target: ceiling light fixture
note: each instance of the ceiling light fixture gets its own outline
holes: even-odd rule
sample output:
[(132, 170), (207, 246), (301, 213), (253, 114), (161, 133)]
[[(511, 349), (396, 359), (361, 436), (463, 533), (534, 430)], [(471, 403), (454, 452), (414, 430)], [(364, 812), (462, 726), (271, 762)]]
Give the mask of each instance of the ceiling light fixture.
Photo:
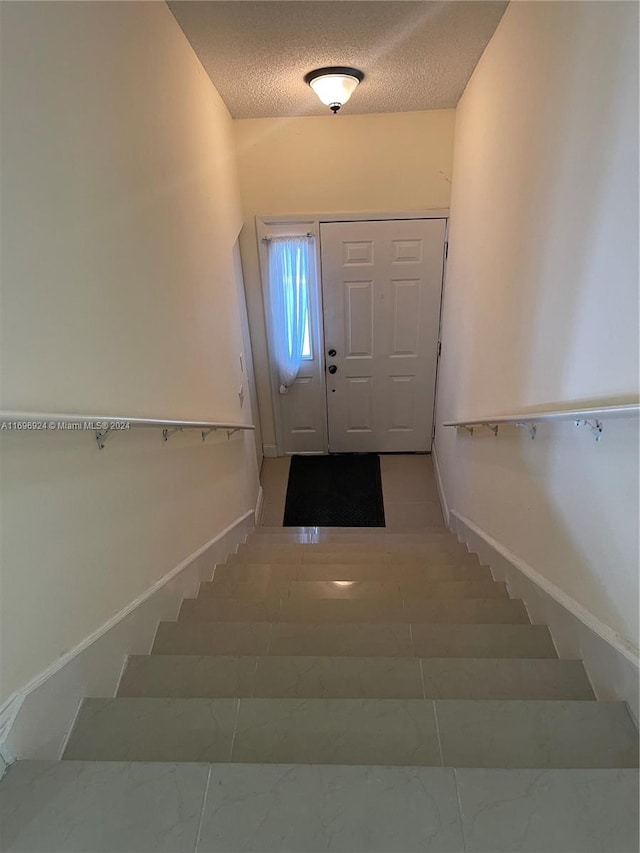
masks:
[(335, 115), (349, 99), (358, 85), (364, 78), (364, 73), (355, 68), (338, 66), (317, 69), (306, 74), (304, 79), (314, 91), (322, 103), (326, 104)]

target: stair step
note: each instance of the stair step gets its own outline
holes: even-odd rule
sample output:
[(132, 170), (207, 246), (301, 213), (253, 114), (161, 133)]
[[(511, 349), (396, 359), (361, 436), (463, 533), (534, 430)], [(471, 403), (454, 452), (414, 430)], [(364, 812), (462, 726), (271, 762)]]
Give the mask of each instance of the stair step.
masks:
[(523, 624), (410, 624), (327, 623), (207, 622), (160, 622), (152, 650), (153, 655), (304, 655), (407, 656), (462, 658), (532, 658), (551, 659), (557, 657), (547, 626)]
[(445, 700), (436, 701), (439, 731), (445, 764), (460, 767), (587, 767), (638, 767), (638, 733), (624, 702), (542, 701), (517, 700), (513, 701), (478, 700)]
[(196, 840), (199, 851), (341, 851), (449, 853), (467, 851), (579, 851), (583, 853), (630, 853), (638, 850), (638, 772), (633, 770), (587, 769), (457, 769), (436, 767), (263, 764), (226, 764), (52, 761), (20, 761), (11, 766), (1, 785), (0, 822), (7, 851), (193, 851)]
[[(214, 767), (208, 796), (212, 805), (205, 811), (200, 834), (202, 850), (229, 853), (233, 851), (294, 851), (298, 853), (313, 851), (333, 851), (337, 853), (390, 853), (397, 850), (406, 853), (462, 853), (464, 846), (457, 804), (455, 774), (451, 768), (424, 767), (263, 764), (227, 764)], [(619, 784), (610, 792), (603, 786), (607, 803), (619, 796), (610, 818), (597, 826), (601, 833), (616, 827), (613, 838), (626, 840), (633, 838), (633, 805), (631, 815), (625, 813), (624, 806), (630, 807), (633, 788)], [(633, 850), (631, 844), (609, 849), (608, 853)]]
[(401, 657), (299, 656), (145, 656), (129, 657), (118, 690), (117, 696), (208, 698), (237, 697), (284, 698), (393, 698), (518, 699), (578, 699), (591, 700), (595, 698), (581, 662), (573, 660), (447, 659)]
[(364, 541), (347, 541), (343, 540), (312, 542), (273, 542), (271, 538), (265, 536), (264, 540), (255, 542), (248, 538), (246, 543), (238, 545), (238, 550), (270, 550), (291, 553), (302, 551), (327, 552), (335, 551), (376, 553), (380, 551), (391, 553), (413, 551), (417, 553), (433, 551), (467, 552), (467, 547), (454, 537), (446, 536), (438, 536), (422, 542), (406, 542), (403, 537), (393, 538), (386, 536), (377, 539), (369, 537)]
[(231, 581), (203, 582), (200, 586), (198, 597), (208, 599), (213, 597), (246, 599), (272, 597), (291, 600), (306, 599), (322, 599), (355, 600), (367, 599), (400, 600), (411, 598), (420, 599), (470, 599), (509, 598), (504, 582), (484, 581), (453, 581), (431, 582), (418, 579), (396, 582), (389, 579), (384, 581), (351, 580), (300, 581), (272, 580), (241, 582)]
[[(302, 555), (301, 564), (328, 563), (342, 563), (346, 562), (357, 563), (385, 564), (389, 566), (398, 566), (403, 565), (424, 567), (433, 565), (438, 566), (480, 566), (477, 555), (462, 551), (453, 553), (444, 550), (419, 552), (385, 552), (381, 550), (367, 553), (355, 551), (334, 551), (318, 552), (309, 550)], [(262, 558), (245, 559), (247, 554), (235, 555), (233, 562), (260, 562)], [(288, 561), (295, 562), (293, 554)], [(266, 559), (262, 562), (274, 562)], [(310, 550), (314, 546), (308, 546)]]
[(405, 528), (401, 530), (385, 527), (363, 527), (281, 526), (258, 526), (251, 535), (281, 535), (310, 534), (347, 536), (363, 534), (368, 537), (374, 537), (382, 535), (398, 536), (413, 535), (425, 535), (440, 534), (455, 537), (453, 533), (441, 524), (409, 528)]
[[(357, 554), (374, 557), (385, 555), (393, 555), (398, 558), (406, 557), (413, 559), (431, 555), (465, 556), (469, 554), (467, 547), (453, 539), (446, 539), (436, 542), (420, 544), (406, 544), (402, 542), (393, 543), (385, 539), (381, 542), (373, 542), (361, 543), (353, 542), (341, 544), (337, 542), (304, 543), (254, 544), (250, 542), (238, 546), (237, 555), (246, 555), (273, 556), (275, 562), (285, 559), (297, 559), (303, 563), (302, 555), (337, 555)], [(245, 562), (253, 561), (246, 558)]]
[(414, 653), (422, 657), (455, 658), (540, 658), (545, 659), (558, 657), (548, 627), (544, 625), (516, 624), (442, 624), (412, 623), (411, 630)]
[(425, 699), (497, 699), (596, 700), (581, 660), (540, 659), (486, 659), (421, 658), (421, 665)]
[(408, 601), (375, 599), (346, 600), (316, 599), (281, 599), (277, 597), (265, 597), (258, 599), (228, 597), (224, 598), (183, 599), (178, 621), (219, 621), (226, 622), (249, 621), (284, 622), (393, 622), (464, 623), (529, 623), (527, 613), (522, 600), (502, 599), (416, 599)]
[(262, 655), (267, 654), (273, 626), (268, 622), (239, 621), (235, 622), (207, 622), (183, 621), (181, 622), (159, 622), (151, 652), (152, 655)]
[(411, 657), (314, 657), (292, 656), (257, 657), (155, 656), (130, 657), (118, 690), (118, 696), (207, 698), (226, 697), (298, 698), (424, 698), (419, 658)]
[(173, 853), (193, 851), (210, 770), (207, 764), (187, 763), (175, 764), (130, 762), (21, 761), (11, 766), (1, 784), (0, 805), (0, 848), (7, 853), (140, 853)]
[(294, 564), (242, 563), (216, 565), (213, 583), (230, 581), (243, 582), (268, 580), (279, 581), (289, 580), (308, 581), (317, 581), (341, 579), (375, 581), (379, 580), (408, 581), (418, 579), (430, 582), (493, 580), (489, 566), (481, 566), (477, 563), (462, 565), (414, 565), (406, 563), (392, 564), (388, 562)]
[(330, 550), (314, 550), (314, 545), (301, 545), (299, 550), (282, 550), (290, 546), (241, 546), (237, 553), (229, 555), (224, 565), (247, 564), (290, 564), (294, 565), (323, 564), (369, 564), (377, 566), (407, 566), (424, 567), (433, 565), (438, 566), (480, 566), (477, 555), (464, 551), (437, 550), (421, 551), (387, 551), (381, 548), (369, 550), (342, 549), (335, 547)]
[(412, 534), (384, 532), (363, 534), (363, 533), (344, 534), (328, 533), (273, 533), (265, 534), (258, 532), (249, 535), (246, 540), (246, 545), (312, 544), (332, 544), (337, 546), (358, 544), (369, 545), (411, 546), (415, 545), (438, 547), (443, 544), (459, 545), (458, 540), (452, 534), (445, 530), (439, 530), (427, 533)]
[(251, 699), (117, 698), (84, 700), (64, 753), (64, 759), (104, 761), (195, 761), (247, 763), (355, 764), (472, 767), (582, 768), (637, 767), (638, 735), (624, 704), (586, 701), (365, 699)]

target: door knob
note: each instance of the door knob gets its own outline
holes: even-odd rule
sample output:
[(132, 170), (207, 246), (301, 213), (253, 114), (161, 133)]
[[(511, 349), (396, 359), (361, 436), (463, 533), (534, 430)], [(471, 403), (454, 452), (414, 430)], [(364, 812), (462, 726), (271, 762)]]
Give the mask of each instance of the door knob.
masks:
[(331, 357), (335, 357), (337, 353), (336, 350), (337, 349), (332, 348), (328, 350), (328, 356)]
[(329, 373), (333, 375), (334, 374), (337, 372), (337, 366), (335, 365), (330, 365), (328, 368)]

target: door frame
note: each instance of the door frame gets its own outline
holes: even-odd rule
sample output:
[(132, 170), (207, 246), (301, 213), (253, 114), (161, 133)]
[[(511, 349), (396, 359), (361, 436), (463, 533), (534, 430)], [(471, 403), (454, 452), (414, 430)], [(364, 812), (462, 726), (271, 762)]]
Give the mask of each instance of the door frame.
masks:
[[(266, 331), (271, 397), (276, 439), (276, 456), (285, 456), (277, 377), (270, 351), (270, 343), (272, 339), (268, 294), (268, 262), (265, 238), (277, 229), (288, 227), (306, 230), (314, 235), (316, 252), (316, 291), (314, 302), (317, 307), (315, 328), (317, 336), (322, 392), (326, 398), (324, 331), (322, 304), (322, 273), (320, 251), (320, 224), (335, 222), (374, 221), (416, 219), (445, 219), (445, 242), (448, 241), (448, 231), (450, 212), (449, 208), (436, 208), (432, 209), (392, 211), (370, 211), (260, 215), (255, 217), (256, 233)], [(325, 418), (323, 425), (323, 449), (316, 454), (328, 455), (328, 425)], [(442, 302), (446, 264), (446, 259), (443, 265), (440, 310), (442, 314)], [(436, 367), (436, 381), (434, 399), (434, 411), (437, 398), (437, 371), (441, 349), (440, 345)], [(441, 325), (438, 339), (441, 345)]]

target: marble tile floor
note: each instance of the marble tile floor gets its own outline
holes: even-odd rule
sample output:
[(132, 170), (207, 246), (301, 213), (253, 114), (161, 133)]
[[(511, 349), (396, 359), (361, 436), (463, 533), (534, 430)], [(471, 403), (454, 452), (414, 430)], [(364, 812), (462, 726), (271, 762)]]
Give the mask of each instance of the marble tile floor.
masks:
[[(382, 454), (380, 458), (386, 530), (423, 529), (429, 527), (443, 527), (443, 520), (438, 497), (431, 456), (427, 454)], [(290, 457), (264, 458), (261, 474), (261, 483), (264, 490), (264, 502), (261, 524), (265, 526), (282, 526), (290, 461)]]
[(638, 849), (638, 774), (631, 770), (515, 770), (323, 765), (190, 764), (22, 761), (10, 768), (0, 787), (0, 840), (5, 853), (251, 853), (316, 853), (518, 853), (635, 853)]

